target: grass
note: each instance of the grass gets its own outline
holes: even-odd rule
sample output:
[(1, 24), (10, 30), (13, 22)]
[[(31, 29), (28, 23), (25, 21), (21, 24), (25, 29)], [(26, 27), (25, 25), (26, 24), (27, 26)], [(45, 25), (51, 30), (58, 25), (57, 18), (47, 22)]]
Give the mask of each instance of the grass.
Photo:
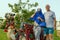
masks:
[[(7, 37), (7, 33), (3, 31), (5, 30), (1, 29), (0, 30), (0, 40), (9, 40)], [(23, 40), (25, 39), (24, 37)]]
[(0, 29), (0, 40), (8, 40), (6, 33), (5, 34), (4, 30)]
[(54, 31), (54, 38), (53, 36), (54, 40), (60, 40), (60, 37), (57, 36), (57, 31)]
[[(4, 33), (3, 29), (0, 29), (0, 40), (8, 40), (8, 39), (5, 32)], [(53, 36), (54, 40), (60, 40), (60, 37), (57, 37), (56, 32), (55, 30), (54, 34), (54, 38)]]

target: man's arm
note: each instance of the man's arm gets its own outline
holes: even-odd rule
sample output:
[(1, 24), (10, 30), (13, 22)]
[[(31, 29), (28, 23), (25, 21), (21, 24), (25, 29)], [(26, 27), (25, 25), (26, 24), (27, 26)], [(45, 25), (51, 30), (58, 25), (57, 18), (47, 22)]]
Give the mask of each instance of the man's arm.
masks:
[(56, 30), (56, 18), (54, 18), (54, 30)]
[(54, 25), (54, 30), (56, 30), (56, 16), (54, 12), (53, 11), (53, 15)]

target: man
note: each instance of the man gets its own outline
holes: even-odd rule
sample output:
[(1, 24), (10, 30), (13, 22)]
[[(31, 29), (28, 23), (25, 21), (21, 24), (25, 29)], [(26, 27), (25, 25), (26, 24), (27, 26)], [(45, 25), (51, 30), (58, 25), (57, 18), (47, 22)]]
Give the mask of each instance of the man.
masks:
[[(31, 16), (31, 17), (34, 22), (35, 27), (33, 28), (35, 36), (35, 40), (40, 40), (40, 38), (41, 28), (44, 26), (46, 26), (45, 21), (45, 19), (41, 9), (39, 8), (38, 8), (36, 13)], [(41, 23), (44, 22), (43, 24)]]
[(53, 40), (53, 33), (55, 28), (56, 30), (56, 20), (55, 13), (54, 12), (50, 10), (50, 5), (46, 5), (46, 11), (44, 15), (45, 15), (46, 28), (44, 28), (44, 36), (46, 36), (46, 40)]

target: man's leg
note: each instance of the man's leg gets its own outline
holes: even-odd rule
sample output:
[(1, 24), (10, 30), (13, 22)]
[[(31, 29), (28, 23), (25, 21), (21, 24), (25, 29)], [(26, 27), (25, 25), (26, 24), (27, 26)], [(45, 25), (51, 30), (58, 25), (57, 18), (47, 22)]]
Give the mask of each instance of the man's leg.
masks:
[(53, 40), (53, 34), (54, 30), (55, 29), (51, 28), (49, 30), (49, 39), (52, 40)]
[(44, 29), (44, 40), (49, 40), (48, 30), (49, 32), (48, 28), (44, 28), (43, 31)]
[(53, 38), (52, 34), (49, 34), (49, 40), (53, 40)]
[(45, 35), (44, 40), (46, 40), (46, 36)]
[(46, 40), (49, 40), (49, 35), (47, 33), (46, 38)]

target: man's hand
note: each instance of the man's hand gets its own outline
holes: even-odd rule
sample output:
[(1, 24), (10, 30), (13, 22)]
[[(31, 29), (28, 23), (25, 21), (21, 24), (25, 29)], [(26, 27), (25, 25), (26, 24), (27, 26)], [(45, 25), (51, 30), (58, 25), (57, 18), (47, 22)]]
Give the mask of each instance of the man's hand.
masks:
[(54, 30), (56, 30), (56, 25), (54, 25)]

